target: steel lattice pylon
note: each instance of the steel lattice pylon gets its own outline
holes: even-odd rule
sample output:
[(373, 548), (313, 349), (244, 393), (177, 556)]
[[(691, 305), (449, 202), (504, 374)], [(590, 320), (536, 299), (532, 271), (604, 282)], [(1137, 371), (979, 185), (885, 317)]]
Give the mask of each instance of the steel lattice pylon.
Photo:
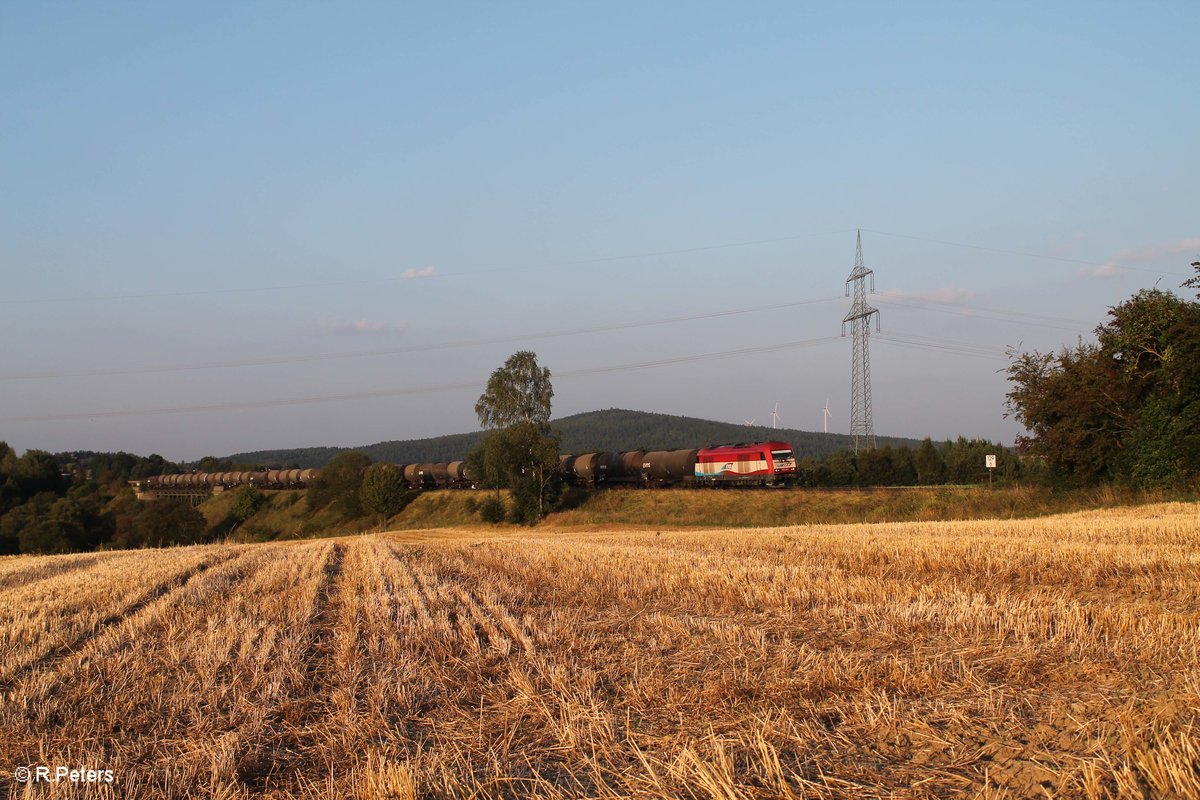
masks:
[(851, 433), (855, 453), (859, 453), (860, 447), (874, 449), (876, 445), (872, 414), (869, 345), (870, 319), (873, 314), (879, 330), (879, 311), (866, 303), (866, 278), (870, 276), (871, 282), (870, 292), (874, 292), (874, 272), (865, 267), (862, 254), (861, 235), (859, 231), (857, 239), (855, 263), (854, 268), (846, 282), (846, 295), (850, 296), (853, 283), (853, 304), (842, 325), (842, 336), (846, 335), (846, 324), (850, 322), (853, 345), (852, 352)]

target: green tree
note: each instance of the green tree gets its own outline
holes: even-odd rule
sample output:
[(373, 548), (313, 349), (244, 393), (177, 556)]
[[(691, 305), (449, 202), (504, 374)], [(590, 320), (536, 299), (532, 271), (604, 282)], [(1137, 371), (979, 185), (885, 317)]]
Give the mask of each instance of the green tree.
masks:
[[(1198, 274), (1184, 282), (1181, 286), (1181, 288), (1195, 288), (1200, 289), (1200, 260), (1191, 263), (1191, 265)], [(1198, 292), (1198, 297), (1200, 297), (1200, 292)]]
[(130, 527), (119, 530), (113, 541), (116, 546), (126, 548), (158, 547), (195, 544), (203, 541), (206, 529), (206, 522), (202, 513), (185, 501), (161, 499), (140, 503)]
[(112, 537), (114, 530), (114, 518), (107, 508), (112, 496), (104, 487), (93, 481), (85, 481), (72, 486), (65, 497), (57, 501), (51, 510), (51, 518), (60, 522), (67, 531), (72, 549), (76, 551), (87, 551), (94, 550)]
[(536, 355), (528, 351), (520, 351), (509, 358), (504, 365), (493, 372), (475, 407), (481, 426), (491, 431), (480, 450), (468, 460), (478, 468), (485, 483), (497, 488), (506, 487), (512, 491), (514, 518), (530, 523), (544, 517), (550, 501), (557, 494), (558, 470), (558, 443), (549, 426), (553, 393), (550, 371), (538, 365)]
[(390, 463), (382, 463), (369, 466), (364, 473), (360, 490), (360, 501), (363, 507), (377, 515), (379, 524), (403, 510), (410, 498), (410, 492), (400, 470)]
[(835, 486), (850, 486), (855, 482), (856, 470), (853, 456), (847, 450), (841, 450), (833, 453), (824, 462), (827, 472), (828, 485)]
[[(17, 458), (12, 448), (5, 441), (0, 441), (0, 518), (12, 508), (20, 504), (24, 499), (16, 482), (11, 476)], [(13, 548), (17, 547), (13, 539)], [(0, 552), (4, 552), (1, 548)], [(12, 552), (16, 552), (15, 548)]]
[(887, 485), (891, 483), (892, 463), (892, 453), (890, 447), (880, 449), (870, 449), (860, 452), (855, 459), (856, 472), (855, 483), (861, 486), (874, 486)]
[(10, 476), (16, 483), (23, 497), (29, 497), (42, 492), (52, 492), (60, 494), (65, 491), (65, 485), (57, 459), (48, 452), (40, 450), (27, 450), (24, 455), (12, 462)]
[(815, 458), (807, 457), (798, 460), (797, 464), (796, 481), (796, 486), (804, 488), (809, 488), (824, 485), (823, 480), (819, 472), (821, 466)]
[(229, 460), (222, 460), (216, 457), (210, 456), (205, 456), (199, 460), (196, 466), (198, 471), (207, 473), (229, 471), (233, 471), (233, 463)]
[(0, 546), (5, 554), (26, 553), (66, 552), (70, 550), (70, 544), (65, 535), (54, 526), (46, 524), (50, 509), (57, 500), (57, 496), (50, 492), (45, 492), (32, 497), (22, 504), (17, 506), (0, 518)]
[(1122, 436), (1132, 428), (1133, 421), (1120, 388), (1117, 373), (1100, 356), (1097, 346), (1081, 342), (1074, 348), (1064, 349), (1058, 354), (1024, 353), (1016, 356), (1008, 369), (1009, 379), (1015, 386), (1007, 395), (1009, 414), (1023, 424), (1030, 434), (1017, 437), (1018, 447), (1024, 452), (1044, 459), (1053, 478), (1073, 482), (1089, 482), (1113, 476), (1111, 466)]
[(371, 463), (370, 458), (364, 454), (352, 451), (346, 451), (335, 456), (308, 488), (306, 494), (307, 507), (312, 512), (333, 504), (344, 518), (351, 518), (361, 516), (362, 512), (359, 496), (364, 474)]
[(474, 407), (483, 428), (488, 429), (505, 428), (523, 423), (538, 426), (547, 426), (550, 416), (553, 393), (550, 370), (538, 366), (536, 354), (529, 351), (519, 351), (508, 358), (504, 365), (492, 372), (484, 391)]
[(130, 470), (128, 478), (133, 479), (141, 479), (157, 475), (168, 474), (179, 470), (177, 465), (167, 461), (159, 454), (153, 454), (144, 458), (139, 457)]
[(120, 542), (133, 541), (133, 528), (135, 520), (145, 503), (137, 500), (133, 491), (126, 486), (121, 488), (106, 505), (105, 510), (112, 520), (112, 531), (110, 538), (114, 546), (124, 546)]
[(926, 437), (921, 443), (914, 456), (914, 465), (917, 475), (918, 484), (928, 485), (941, 483), (944, 479), (944, 464), (940, 451), (933, 443), (930, 437)]
[(1052, 475), (1059, 479), (1085, 482), (1112, 478), (1143, 486), (1180, 484), (1197, 472), (1195, 446), (1200, 443), (1200, 394), (1200, 305), (1159, 290), (1144, 290), (1109, 311), (1109, 320), (1097, 329), (1097, 343), (1081, 343), (1057, 355), (1013, 352), (1008, 372), (1013, 388), (1008, 394), (1009, 413), (1025, 425), (1030, 434), (1017, 440), (1023, 450), (1044, 459)]
[(512, 501), (509, 513), (513, 522), (532, 523), (541, 518), (550, 502), (559, 492), (558, 440), (542, 427), (523, 423), (490, 433), (481, 450), (481, 463), (487, 485), (498, 488), (510, 488)]
[(892, 460), (892, 470), (891, 481), (892, 485), (909, 486), (918, 483), (913, 451), (907, 446), (899, 446), (893, 451)]
[(481, 519), (485, 522), (492, 524), (497, 524), (505, 520), (507, 513), (503, 499), (498, 494), (486, 497), (479, 505), (479, 511)]
[(242, 485), (235, 492), (230, 510), (230, 516), (238, 523), (243, 523), (255, 514), (267, 501), (266, 495), (251, 485)]

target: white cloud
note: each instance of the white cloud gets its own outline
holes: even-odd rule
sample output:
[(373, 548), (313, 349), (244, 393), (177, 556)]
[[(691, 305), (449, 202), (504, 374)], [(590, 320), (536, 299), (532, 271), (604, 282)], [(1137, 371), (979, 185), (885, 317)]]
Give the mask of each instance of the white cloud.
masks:
[[(1174, 240), (1140, 247), (1123, 249), (1101, 265), (1083, 267), (1076, 273), (1079, 277), (1087, 279), (1098, 279), (1109, 278), (1120, 274), (1122, 266), (1162, 261), (1200, 253), (1200, 237), (1184, 237)], [(1131, 269), (1140, 269), (1135, 266)]]
[(1078, 270), (1077, 276), (1086, 279), (1102, 279), (1114, 277), (1118, 274), (1118, 269), (1116, 265), (1110, 262), (1105, 264), (1092, 267), (1084, 267)]
[(1087, 240), (1088, 236), (1082, 231), (1077, 231), (1066, 237), (1058, 236), (1051, 238), (1043, 249), (1045, 255), (1055, 258), (1065, 258), (1074, 256), (1078, 245)]
[(1111, 261), (1118, 262), (1147, 262), (1200, 252), (1200, 237), (1186, 237), (1169, 242), (1137, 248), (1126, 249), (1117, 254)]
[(317, 327), (322, 333), (331, 334), (379, 334), (404, 332), (408, 327), (408, 322), (393, 323), (361, 319), (357, 320), (342, 320), (325, 318), (317, 322)]
[(413, 268), (409, 268), (402, 273), (402, 277), (406, 279), (411, 279), (432, 277), (435, 273), (435, 267), (431, 266), (427, 266), (419, 269)]

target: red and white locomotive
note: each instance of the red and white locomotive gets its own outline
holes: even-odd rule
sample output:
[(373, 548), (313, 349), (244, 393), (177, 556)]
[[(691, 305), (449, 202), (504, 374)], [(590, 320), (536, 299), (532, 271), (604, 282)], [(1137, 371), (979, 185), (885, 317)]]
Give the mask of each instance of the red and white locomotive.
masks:
[(795, 478), (796, 462), (791, 445), (784, 442), (773, 441), (760, 443), (729, 445), (705, 448), (698, 451), (693, 477), (697, 484), (782, 485)]

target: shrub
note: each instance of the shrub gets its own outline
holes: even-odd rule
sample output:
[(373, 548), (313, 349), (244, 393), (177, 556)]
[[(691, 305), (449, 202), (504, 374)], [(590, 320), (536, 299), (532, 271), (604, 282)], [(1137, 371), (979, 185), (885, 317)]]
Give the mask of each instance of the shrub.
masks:
[(478, 506), (481, 519), (485, 522), (492, 524), (497, 524), (504, 521), (507, 515), (505, 505), (502, 499), (497, 496), (493, 495), (484, 499)]

